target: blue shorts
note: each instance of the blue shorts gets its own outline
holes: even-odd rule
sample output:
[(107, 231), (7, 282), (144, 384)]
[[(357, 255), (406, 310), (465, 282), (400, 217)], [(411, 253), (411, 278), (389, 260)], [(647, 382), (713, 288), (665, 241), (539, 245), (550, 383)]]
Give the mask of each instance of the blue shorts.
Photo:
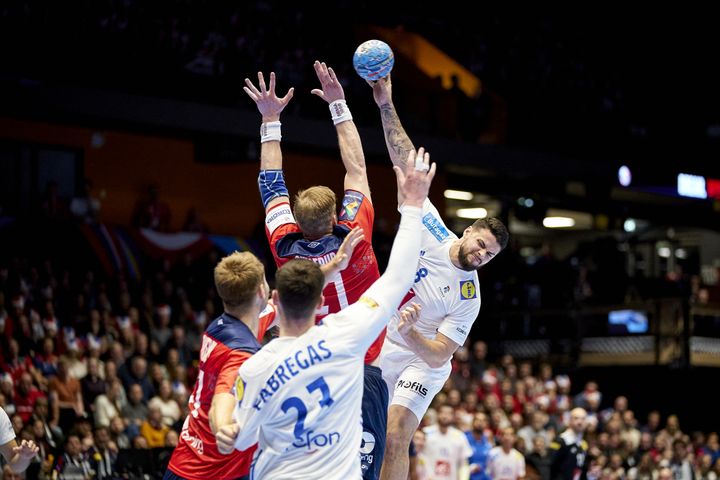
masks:
[(360, 448), (361, 456), (362, 478), (366, 480), (379, 480), (385, 447), (389, 393), (386, 382), (383, 380), (381, 370), (376, 366), (365, 365), (364, 376), (364, 388), (362, 402), (363, 438)]

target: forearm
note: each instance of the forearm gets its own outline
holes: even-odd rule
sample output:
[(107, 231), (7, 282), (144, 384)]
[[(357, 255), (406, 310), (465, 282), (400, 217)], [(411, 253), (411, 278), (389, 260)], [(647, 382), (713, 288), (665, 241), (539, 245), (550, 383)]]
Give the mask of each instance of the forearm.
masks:
[(380, 107), (382, 121), (385, 140), (393, 165), (398, 166), (402, 168), (408, 156), (409, 152), (415, 149), (413, 144), (403, 127), (394, 106), (391, 101)]
[(211, 408), (208, 415), (211, 428), (214, 435), (223, 426), (233, 423), (233, 413), (235, 406), (235, 397), (228, 393), (218, 393), (213, 396)]
[(328, 263), (320, 266), (321, 271), (324, 276), (324, 286), (333, 281), (334, 277), (342, 271), (342, 267), (332, 260)]
[(438, 368), (444, 365), (450, 358), (447, 354), (446, 346), (440, 341), (426, 338), (413, 327), (406, 333), (402, 335), (409, 349), (415, 353), (432, 368)]
[(340, 123), (336, 125), (341, 156), (346, 172), (347, 177), (355, 181), (364, 181), (366, 178), (366, 165), (360, 137), (356, 126), (352, 120), (348, 120)]
[(282, 170), (282, 152), (281, 150), (280, 141), (269, 141), (261, 143), (261, 161), (260, 170)]
[[(394, 311), (412, 286), (420, 248), (420, 235), (418, 235), (422, 210), (418, 207), (411, 207), (405, 206), (403, 210), (400, 226), (395, 238), (386, 270), (383, 274), (368, 290), (365, 295), (381, 304), (389, 311)], [(386, 318), (385, 323), (390, 319)]]
[(22, 456), (19, 454), (15, 454), (10, 461), (9, 465), (13, 472), (18, 474), (23, 472), (27, 469), (33, 458), (33, 457)]

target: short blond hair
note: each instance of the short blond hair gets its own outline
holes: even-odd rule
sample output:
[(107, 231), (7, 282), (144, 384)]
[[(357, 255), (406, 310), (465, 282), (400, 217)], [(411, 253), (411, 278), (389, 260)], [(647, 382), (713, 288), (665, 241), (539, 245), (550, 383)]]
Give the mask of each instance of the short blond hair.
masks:
[(224, 304), (230, 307), (237, 307), (244, 308), (249, 307), (255, 293), (264, 280), (264, 266), (253, 253), (237, 251), (221, 259), (214, 270), (214, 280), (217, 291)]
[(333, 222), (336, 206), (336, 197), (333, 191), (327, 187), (323, 186), (314, 186), (304, 190), (299, 191), (295, 198), (294, 207), (294, 214), (297, 222), (304, 235), (307, 237), (316, 238), (332, 232)]

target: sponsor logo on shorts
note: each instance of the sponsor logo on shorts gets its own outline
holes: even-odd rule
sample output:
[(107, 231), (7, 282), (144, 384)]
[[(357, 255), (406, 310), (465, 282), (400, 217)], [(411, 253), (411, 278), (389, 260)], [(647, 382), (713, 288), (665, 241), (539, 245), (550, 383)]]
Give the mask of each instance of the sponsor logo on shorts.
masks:
[(465, 281), (460, 281), (460, 292), (461, 300), (465, 300), (477, 298), (477, 290), (474, 284), (474, 280), (469, 280)]
[(426, 396), (428, 391), (426, 387), (424, 387), (421, 383), (417, 382), (412, 382), (408, 380), (399, 379), (396, 388), (401, 388), (414, 391), (421, 395), (422, 397)]
[[(364, 455), (369, 454), (373, 451), (376, 441), (374, 436), (371, 432), (367, 431), (363, 431), (362, 440), (361, 442), (360, 453)], [(371, 458), (369, 463), (372, 463), (372, 455)]]
[(449, 237), (449, 232), (441, 221), (431, 213), (427, 213), (423, 218), (423, 223), (430, 232), (438, 241), (442, 241)]

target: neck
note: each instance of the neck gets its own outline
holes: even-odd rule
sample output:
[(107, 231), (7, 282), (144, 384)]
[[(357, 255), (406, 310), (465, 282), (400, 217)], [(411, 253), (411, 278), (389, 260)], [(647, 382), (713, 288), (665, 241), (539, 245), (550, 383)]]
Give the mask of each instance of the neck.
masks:
[(314, 317), (303, 319), (291, 319), (289, 320), (282, 316), (281, 315), (279, 327), (279, 337), (299, 337), (309, 330), (314, 324)]
[(439, 424), (439, 431), (444, 434), (448, 431), (449, 426), (447, 425), (443, 425)]
[(459, 260), (459, 256), (460, 248), (462, 241), (462, 239), (456, 239), (452, 244), (449, 251), (449, 257), (451, 262), (454, 266), (458, 268), (463, 268)]

